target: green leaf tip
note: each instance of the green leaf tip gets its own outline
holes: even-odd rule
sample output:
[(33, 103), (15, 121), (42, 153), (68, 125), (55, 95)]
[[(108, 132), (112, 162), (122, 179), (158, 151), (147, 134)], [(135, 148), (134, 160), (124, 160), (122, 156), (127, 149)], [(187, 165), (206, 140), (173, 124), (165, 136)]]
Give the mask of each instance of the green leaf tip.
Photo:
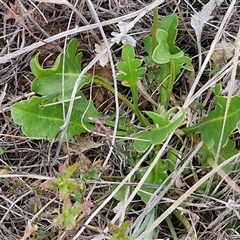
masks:
[(181, 51), (178, 47), (174, 46), (170, 46), (168, 43), (168, 34), (165, 30), (161, 29), (158, 29), (156, 35), (158, 43), (158, 44), (154, 51), (153, 50), (153, 55), (152, 57), (155, 62), (159, 64), (165, 64), (169, 62), (170, 62), (171, 59), (175, 59), (182, 63), (190, 62), (190, 58), (187, 58), (187, 56), (185, 56), (183, 51)]
[(176, 45), (175, 47), (175, 42), (177, 37), (178, 31), (178, 16), (175, 14), (170, 14), (166, 16), (159, 22), (159, 29), (161, 29), (165, 30), (168, 34), (167, 39), (167, 43), (169, 46), (171, 53), (173, 54), (179, 51), (180, 50)]
[(175, 61), (178, 61), (178, 64), (180, 68), (186, 63), (190, 63), (190, 58), (186, 58), (188, 57), (184, 55), (184, 52), (180, 50), (180, 48), (175, 45), (175, 43), (178, 31), (177, 26), (178, 28), (178, 18), (176, 14), (172, 14), (163, 18), (159, 23), (159, 28), (156, 33), (156, 36), (158, 44), (154, 50), (152, 56), (153, 60), (158, 64), (165, 64), (171, 61), (171, 59), (175, 59)]

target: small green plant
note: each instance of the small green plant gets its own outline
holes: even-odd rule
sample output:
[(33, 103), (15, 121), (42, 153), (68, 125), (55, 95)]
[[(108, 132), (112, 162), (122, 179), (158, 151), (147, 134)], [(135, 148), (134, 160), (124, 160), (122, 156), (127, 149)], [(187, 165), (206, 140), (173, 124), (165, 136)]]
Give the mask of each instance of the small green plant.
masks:
[(130, 220), (125, 222), (120, 225), (122, 226), (117, 226), (111, 223), (108, 223), (109, 231), (112, 236), (110, 239), (113, 240), (132, 240), (132, 238), (127, 236), (126, 232), (129, 227), (131, 224)]
[(91, 166), (89, 162), (84, 161), (84, 163), (76, 163), (70, 166), (61, 166), (59, 169), (59, 176), (42, 184), (41, 187), (44, 189), (54, 189), (58, 190), (59, 197), (62, 202), (62, 208), (60, 212), (58, 212), (58, 216), (54, 219), (53, 223), (57, 226), (64, 229), (71, 229), (76, 226), (78, 219), (75, 218), (80, 214), (83, 215), (89, 214), (93, 204), (90, 200), (84, 201), (83, 197), (85, 193), (85, 182), (89, 177), (96, 176), (96, 172), (100, 170), (100, 162), (97, 162)]
[[(153, 33), (156, 39), (155, 44), (150, 35), (144, 39), (145, 48), (148, 54), (144, 62), (136, 57), (135, 50), (131, 44), (124, 44), (122, 51), (122, 60), (117, 63), (118, 71), (117, 80), (126, 82), (130, 88), (132, 94), (133, 102), (130, 101), (124, 96), (119, 93), (118, 96), (136, 115), (142, 127), (148, 127), (146, 130), (140, 131), (136, 127), (132, 125), (130, 130), (125, 126), (121, 127), (126, 131), (121, 133), (127, 135), (130, 133), (135, 140), (133, 145), (136, 151), (136, 156), (143, 153), (152, 145), (158, 146), (173, 132), (180, 126), (186, 115), (186, 111), (179, 107), (169, 108), (169, 102), (175, 80), (182, 68), (186, 68), (185, 64), (190, 63), (190, 58), (185, 55), (175, 44), (178, 23), (176, 15), (170, 15), (158, 22)], [(32, 91), (39, 95), (15, 104), (11, 106), (11, 112), (14, 122), (21, 126), (23, 132), (26, 136), (39, 139), (44, 138), (57, 140), (56, 135), (64, 122), (64, 112), (67, 112), (69, 105), (69, 101), (75, 82), (82, 70), (81, 65), (82, 53), (76, 53), (77, 47), (77, 40), (73, 39), (69, 44), (65, 55), (61, 54), (58, 56), (53, 67), (44, 69), (39, 62), (39, 54), (32, 59), (30, 66), (35, 78), (31, 86)], [(58, 226), (66, 229), (70, 229), (77, 225), (76, 216), (84, 212), (85, 206), (92, 204), (83, 202), (85, 187), (85, 178), (97, 176), (98, 171), (98, 167), (95, 166), (92, 171), (85, 174), (78, 171), (84, 167), (77, 164), (67, 167), (63, 167), (59, 169), (60, 172), (58, 177), (42, 185), (45, 189), (58, 189), (60, 198), (63, 203), (62, 208), (54, 222)], [(78, 88), (77, 99), (75, 99), (73, 110), (69, 125), (67, 129), (67, 139), (71, 139), (75, 135), (85, 132), (86, 126), (89, 130), (94, 128), (89, 121), (90, 118), (101, 118), (102, 114), (95, 109), (92, 102), (88, 101), (80, 89), (90, 82), (90, 77), (84, 76)], [(160, 91), (159, 108), (155, 111), (148, 111), (144, 113), (139, 109), (138, 90), (138, 82), (150, 74), (149, 65), (155, 65), (157, 70), (155, 78), (161, 85)], [(161, 184), (168, 176), (167, 171), (170, 169), (160, 160), (148, 177), (146, 183), (157, 185)], [(112, 227), (113, 233), (113, 239), (130, 239), (125, 235), (125, 230), (128, 226), (127, 223), (117, 228)], [(149, 201), (153, 188), (143, 187), (138, 194), (146, 205)], [(114, 92), (113, 88), (101, 78), (95, 77), (94, 82), (104, 87), (110, 91)], [(139, 176), (136, 176), (136, 180), (141, 178), (146, 171), (148, 167), (142, 167), (139, 172)], [(77, 180), (72, 176), (78, 172), (81, 179), (81, 181)], [(79, 120), (83, 117), (83, 121)], [(153, 121), (151, 125), (149, 121)]]
[(160, 21), (159, 21), (157, 25), (155, 21), (154, 26), (152, 33), (153, 36), (146, 36), (144, 39), (144, 43), (148, 56), (146, 59), (146, 63), (151, 66), (151, 65), (158, 69), (154, 74), (154, 78), (161, 84), (160, 91), (160, 103), (165, 109), (169, 109), (169, 103), (172, 92), (176, 79), (182, 68), (193, 70), (190, 66), (191, 59), (178, 47), (175, 44), (176, 39), (178, 31), (178, 18), (176, 14), (172, 14), (165, 17)]
[(153, 121), (155, 126), (151, 129), (147, 131), (143, 131), (135, 134), (134, 136), (137, 140), (134, 141), (134, 145), (135, 149), (139, 152), (145, 152), (152, 144), (154, 145), (158, 145), (162, 143), (167, 137), (170, 133), (177, 129), (184, 119), (186, 114), (185, 110), (180, 108), (178, 114), (179, 112), (179, 116), (175, 119), (171, 119), (173, 116), (173, 114), (177, 108), (172, 108), (165, 114), (160, 114), (148, 111), (147, 114)]
[[(53, 67), (44, 69), (40, 66), (38, 53), (31, 61), (30, 66), (35, 78), (31, 85), (31, 89), (39, 96), (34, 96), (28, 100), (22, 101), (11, 106), (11, 114), (15, 123), (21, 126), (24, 134), (29, 137), (37, 139), (46, 138), (50, 140), (55, 138), (64, 122), (64, 118), (63, 114), (68, 110), (70, 96), (75, 82), (82, 70), (81, 67), (82, 53), (76, 54), (77, 46), (77, 40), (73, 39), (69, 44), (65, 56), (61, 53), (57, 58)], [(155, 35), (158, 42), (153, 52), (152, 38), (150, 36), (145, 38), (145, 46), (152, 64), (157, 65), (161, 70), (156, 78), (161, 82), (160, 95), (160, 104), (167, 110), (174, 82), (182, 67), (186, 67), (185, 64), (190, 62), (190, 58), (185, 55), (179, 48), (174, 45), (177, 33), (177, 15), (169, 15), (159, 22), (157, 31)], [(136, 58), (133, 46), (127, 43), (123, 48), (122, 53), (122, 60), (117, 65), (120, 72), (117, 76), (118, 81), (126, 81), (130, 87), (133, 97), (133, 104), (124, 97), (123, 95), (119, 94), (120, 99), (124, 101), (136, 114), (142, 126), (149, 126), (148, 120), (141, 112), (138, 107), (138, 93), (137, 82), (146, 74), (147, 68), (142, 66), (142, 61)], [(70, 139), (75, 135), (80, 134), (86, 131), (85, 129), (94, 129), (88, 118), (100, 118), (102, 116), (86, 98), (81, 91), (82, 87), (90, 82), (91, 77), (83, 76), (79, 88), (74, 104), (74, 106), (67, 132), (67, 138)], [(99, 84), (114, 92), (114, 89), (100, 78), (96, 77), (94, 81)], [(82, 121), (78, 121), (83, 117), (83, 112), (88, 109)], [(62, 102), (64, 101), (65, 111), (63, 111)]]

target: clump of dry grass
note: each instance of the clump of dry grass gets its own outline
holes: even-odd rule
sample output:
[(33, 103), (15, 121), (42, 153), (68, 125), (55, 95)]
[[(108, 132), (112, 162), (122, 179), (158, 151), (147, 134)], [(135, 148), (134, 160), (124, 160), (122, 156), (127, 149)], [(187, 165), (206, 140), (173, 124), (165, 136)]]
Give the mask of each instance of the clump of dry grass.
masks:
[[(106, 144), (83, 153), (93, 162), (101, 159), (105, 167), (100, 181), (88, 181), (87, 198), (98, 199), (92, 212), (83, 218), (76, 229), (65, 231), (53, 226), (54, 210), (60, 208), (62, 204), (56, 192), (52, 190), (43, 193), (39, 187), (42, 182), (55, 176), (59, 165), (68, 164), (81, 160), (81, 156), (68, 154), (71, 149), (58, 151), (58, 143), (53, 143), (43, 140), (33, 140), (23, 136), (18, 126), (13, 123), (9, 111), (12, 104), (32, 96), (30, 85), (33, 78), (29, 68), (29, 61), (39, 51), (44, 66), (51, 66), (57, 55), (65, 49), (67, 39), (76, 38), (80, 41), (79, 51), (84, 52), (84, 66), (88, 67), (95, 56), (95, 43), (101, 43), (101, 39), (112, 39), (111, 32), (118, 32), (116, 24), (120, 21), (128, 22), (138, 18), (130, 34), (137, 40), (136, 50), (142, 58), (145, 51), (141, 43), (142, 37), (150, 32), (152, 21), (152, 11), (154, 4), (159, 7), (159, 15), (163, 16), (174, 12), (178, 14), (180, 21), (180, 28), (177, 44), (192, 57), (196, 76), (181, 75), (180, 85), (175, 88), (176, 99), (188, 110), (187, 124), (193, 124), (201, 121), (208, 112), (198, 112), (195, 105), (196, 99), (211, 111), (213, 96), (211, 86), (218, 82), (226, 82), (229, 74), (236, 74), (230, 64), (223, 66), (222, 74), (215, 77), (209, 75), (211, 68), (209, 59), (214, 49), (212, 46), (223, 38), (233, 44), (240, 44), (237, 35), (239, 28), (239, 3), (235, 1), (224, 1), (213, 13), (214, 17), (204, 26), (201, 42), (203, 60), (199, 67), (198, 50), (194, 32), (190, 25), (191, 15), (202, 8), (204, 1), (195, 1), (191, 4), (186, 1), (136, 1), (127, 0), (91, 1), (69, 1), (69, 4), (59, 4), (26, 0), (0, 1), (1, 10), (0, 25), (2, 35), (0, 39), (0, 60), (1, 90), (0, 101), (1, 121), (0, 146), (5, 150), (0, 159), (0, 238), (8, 240), (15, 239), (27, 239), (29, 234), (38, 232), (39, 239), (95, 239), (109, 239), (107, 224), (111, 221), (119, 225), (126, 220), (131, 220), (132, 224), (129, 230), (129, 235), (138, 230), (148, 212), (161, 203), (166, 209), (147, 230), (161, 225), (158, 237), (166, 239), (172, 237), (166, 222), (167, 218), (170, 214), (178, 239), (239, 239), (239, 193), (238, 189), (239, 173), (235, 173), (233, 179), (223, 176), (219, 166), (213, 169), (207, 169), (201, 165), (200, 156), (196, 155), (200, 145), (194, 145), (189, 138), (182, 138), (181, 161), (171, 174), (167, 185), (155, 186), (157, 190), (150, 205), (145, 206), (136, 195), (144, 182), (144, 178), (138, 183), (131, 183), (130, 179), (151, 154), (152, 148), (133, 166), (127, 161), (131, 156), (126, 152), (119, 154)], [(125, 198), (125, 202), (116, 209), (117, 202), (111, 187), (117, 183), (120, 186), (134, 186), (134, 190)], [(121, 103), (109, 101), (101, 88), (97, 87), (96, 99), (102, 99), (98, 106), (104, 116), (109, 114), (107, 104), (118, 111)], [(204, 181), (214, 176), (217, 180), (217, 185), (211, 195), (207, 192), (200, 194), (197, 189)], [(170, 135), (157, 154), (156, 160), (166, 153), (167, 146), (178, 147), (177, 140)], [(109, 68), (111, 73), (115, 71), (114, 65), (120, 57), (120, 44), (115, 46), (108, 53), (113, 62)], [(183, 211), (191, 225), (187, 232), (173, 213), (175, 209)], [(239, 147), (239, 133), (235, 132), (236, 144)], [(181, 173), (187, 169), (191, 171), (186, 177)], [(230, 164), (232, 158), (223, 163)], [(52, 160), (57, 164), (51, 167)], [(143, 232), (138, 239), (145, 237)], [(197, 238), (192, 237), (194, 232)], [(115, 78), (114, 73), (111, 82)]]

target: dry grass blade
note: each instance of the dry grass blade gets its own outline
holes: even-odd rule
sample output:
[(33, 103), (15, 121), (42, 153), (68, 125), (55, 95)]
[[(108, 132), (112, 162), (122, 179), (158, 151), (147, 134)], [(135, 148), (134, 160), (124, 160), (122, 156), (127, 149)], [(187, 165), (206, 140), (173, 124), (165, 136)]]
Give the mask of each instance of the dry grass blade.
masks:
[[(76, 28), (62, 32), (46, 39), (44, 39), (44, 42), (38, 42), (19, 50), (13, 52), (6, 55), (2, 57), (0, 57), (0, 63), (4, 63), (10, 60), (11, 59), (16, 57), (27, 52), (33, 51), (34, 50), (46, 44), (46, 43), (50, 43), (54, 41), (58, 40), (64, 37), (74, 35), (85, 31), (89, 31), (93, 29), (98, 28), (98, 24), (89, 24), (91, 25)], [(117, 23), (121, 21), (127, 20), (135, 17), (142, 13), (147, 13), (157, 6), (158, 6), (164, 2), (164, 0), (157, 0), (150, 4), (145, 7), (144, 8), (124, 16), (119, 17), (101, 22), (101, 26), (107, 26), (111, 24)]]
[(165, 220), (168, 215), (170, 214), (194, 192), (202, 184), (216, 173), (223, 167), (230, 163), (236, 159), (237, 159), (240, 157), (240, 153), (239, 153), (234, 156), (228, 159), (221, 164), (217, 166), (217, 167), (213, 169), (201, 179), (196, 183), (189, 189), (174, 203), (158, 218), (156, 220), (149, 229), (145, 230), (142, 234), (138, 236), (138, 239), (142, 239), (143, 238), (155, 228), (164, 220)]
[(207, 55), (199, 71), (191, 88), (189, 93), (188, 94), (185, 102), (183, 106), (184, 107), (186, 107), (190, 105), (193, 100), (194, 99), (191, 99), (193, 94), (204, 71), (214, 51), (216, 45), (219, 41), (222, 35), (223, 31), (223, 30), (226, 26), (227, 22), (229, 21), (233, 11), (233, 9), (236, 3), (236, 0), (232, 1), (230, 6), (229, 6), (228, 10), (225, 15), (223, 20), (222, 20), (221, 24), (218, 29), (218, 31), (211, 45)]
[(136, 232), (140, 226), (144, 218), (148, 213), (156, 207), (164, 196), (175, 183), (181, 176), (182, 173), (186, 168), (192, 160), (202, 146), (202, 142), (200, 142), (196, 147), (192, 153), (190, 155), (185, 161), (184, 163), (179, 169), (177, 168), (175, 172), (173, 172), (172, 177), (170, 174), (169, 179), (166, 179), (166, 182), (170, 180), (169, 184), (164, 188), (165, 183), (163, 182), (159, 187), (153, 194), (150, 200), (148, 205), (144, 210), (142, 213), (136, 220), (131, 227), (132, 230), (133, 228), (135, 233)]

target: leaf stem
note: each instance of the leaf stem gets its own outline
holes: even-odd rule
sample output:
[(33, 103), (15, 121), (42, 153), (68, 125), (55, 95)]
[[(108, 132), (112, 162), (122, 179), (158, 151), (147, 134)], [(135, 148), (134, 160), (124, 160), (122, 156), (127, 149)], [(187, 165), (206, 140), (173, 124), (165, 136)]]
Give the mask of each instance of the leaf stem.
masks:
[[(148, 121), (140, 111), (139, 111), (138, 107), (137, 107), (130, 102), (129, 102), (127, 98), (126, 98), (120, 93), (118, 93), (118, 95), (119, 99), (123, 101), (137, 116), (141, 124), (145, 127), (150, 125), (150, 123)], [(113, 93), (115, 93), (113, 87), (102, 79), (98, 77), (94, 77), (94, 82), (100, 85), (108, 90)]]
[(164, 106), (166, 110), (169, 106), (170, 100), (173, 89), (173, 87), (176, 75), (176, 67), (175, 63), (173, 59), (170, 59), (170, 75), (168, 80), (166, 92), (167, 98)]
[[(156, 6), (153, 10), (153, 18), (152, 33), (152, 52), (153, 52), (157, 45), (156, 33), (158, 28), (158, 9)], [(155, 0), (153, 0), (154, 3)]]
[(179, 210), (174, 210), (173, 214), (174, 212), (174, 214), (180, 221), (184, 226), (189, 234), (189, 238), (192, 240), (196, 240), (198, 239), (193, 230), (193, 228), (186, 217), (185, 216), (185, 215), (180, 213)]
[(174, 228), (171, 220), (169, 216), (167, 217), (165, 218), (167, 219), (165, 219), (169, 228), (170, 232), (171, 232), (171, 236), (173, 240), (178, 240), (178, 236), (177, 238), (176, 232)]

